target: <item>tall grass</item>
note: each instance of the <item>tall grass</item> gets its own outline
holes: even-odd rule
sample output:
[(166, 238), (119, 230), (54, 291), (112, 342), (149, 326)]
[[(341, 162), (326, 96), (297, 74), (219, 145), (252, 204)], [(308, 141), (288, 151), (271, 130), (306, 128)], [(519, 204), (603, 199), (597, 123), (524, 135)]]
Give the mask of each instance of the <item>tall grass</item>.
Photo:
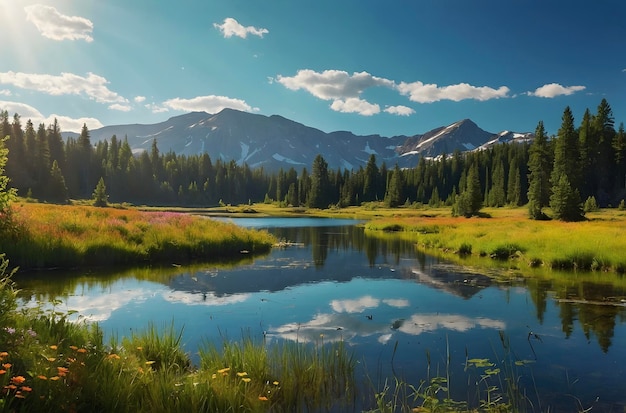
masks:
[[(420, 247), (446, 253), (450, 258), (454, 258), (453, 254), (465, 256), (465, 261), (485, 265), (485, 258), (493, 258), (506, 261), (510, 265), (556, 269), (604, 271), (623, 273), (626, 269), (626, 257), (623, 253), (626, 248), (626, 239), (622, 236), (626, 227), (626, 216), (623, 212), (615, 210), (603, 210), (599, 212), (589, 213), (587, 221), (571, 223), (556, 221), (535, 221), (527, 218), (527, 211), (522, 208), (511, 209), (503, 208), (485, 210), (487, 218), (458, 218), (436, 214), (432, 216), (379, 218), (366, 224), (366, 229), (372, 233), (382, 232), (391, 227), (403, 229), (398, 234), (417, 243)], [(471, 260), (471, 256), (482, 257), (482, 260)]]
[(81, 266), (104, 266), (151, 263), (186, 263), (194, 261), (207, 261), (239, 256), (243, 253), (267, 253), (275, 240), (266, 232), (247, 230), (231, 224), (182, 213), (162, 212), (144, 212), (132, 209), (97, 208), (89, 206), (65, 206), (24, 203), (12, 205), (17, 233), (0, 235), (0, 248), (10, 259), (12, 264), (24, 269), (52, 268), (57, 267), (69, 268)]
[(325, 343), (321, 341), (312, 347), (296, 344), (281, 346), (268, 345), (245, 337), (239, 342), (225, 341), (220, 348), (208, 345), (201, 352), (200, 366), (192, 366), (181, 345), (182, 330), (177, 331), (172, 325), (161, 328), (151, 325), (144, 331), (119, 340), (114, 336), (107, 344), (97, 324), (69, 322), (69, 314), (37, 308), (16, 312), (16, 293), (10, 280), (1, 269), (6, 269), (6, 260), (0, 256), (0, 358), (0, 412), (113, 412), (117, 413), (168, 412), (284, 412), (325, 410), (352, 401), (354, 361), (343, 343)]

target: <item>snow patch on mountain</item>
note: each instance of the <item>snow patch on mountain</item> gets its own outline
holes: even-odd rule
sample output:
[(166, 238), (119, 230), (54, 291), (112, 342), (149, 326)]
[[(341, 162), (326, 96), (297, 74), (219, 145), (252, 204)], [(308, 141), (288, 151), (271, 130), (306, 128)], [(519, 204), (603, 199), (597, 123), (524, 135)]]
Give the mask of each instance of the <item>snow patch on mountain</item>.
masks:
[(283, 162), (290, 164), (297, 165), (305, 165), (304, 163), (295, 161), (291, 159), (281, 155), (277, 153), (272, 154), (272, 158), (278, 161)]

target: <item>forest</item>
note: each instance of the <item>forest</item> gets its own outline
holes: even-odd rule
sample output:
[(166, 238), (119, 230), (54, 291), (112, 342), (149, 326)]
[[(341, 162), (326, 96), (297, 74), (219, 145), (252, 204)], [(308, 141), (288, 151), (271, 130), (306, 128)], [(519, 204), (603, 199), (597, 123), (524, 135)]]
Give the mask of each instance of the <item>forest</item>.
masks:
[[(626, 196), (626, 138), (622, 122), (616, 130), (612, 109), (604, 98), (593, 113), (587, 108), (578, 127), (569, 106), (564, 110), (557, 135), (547, 136), (542, 121), (538, 122), (533, 143), (500, 144), (483, 151), (445, 153), (435, 159), (421, 158), (415, 167), (406, 169), (377, 163), (375, 155), (371, 155), (365, 167), (357, 170), (330, 170), (325, 160), (318, 154), (309, 172), (305, 167), (300, 172), (292, 168), (274, 173), (219, 159), (212, 159), (209, 153), (188, 156), (160, 152), (157, 140), (152, 141), (151, 150), (133, 154), (126, 138), (114, 137), (92, 144), (88, 128), (84, 125), (78, 138), (63, 139), (60, 126), (56, 120), (50, 125), (34, 125), (29, 119), (24, 126), (18, 113), (11, 118), (6, 111), (0, 112), (0, 136), (8, 137), (4, 143), (9, 152), (5, 173), (20, 196), (56, 203), (65, 203), (72, 199), (92, 199), (97, 186), (109, 202), (147, 205), (199, 207), (260, 202), (275, 202), (285, 206), (305, 206), (315, 208), (344, 207), (382, 200), (389, 207), (425, 205), (451, 207), (454, 214), (469, 216), (477, 214), (483, 206), (499, 207), (528, 205), (530, 219), (584, 220), (585, 211), (601, 207), (623, 207)], [(550, 217), (544, 210), (550, 208)]]

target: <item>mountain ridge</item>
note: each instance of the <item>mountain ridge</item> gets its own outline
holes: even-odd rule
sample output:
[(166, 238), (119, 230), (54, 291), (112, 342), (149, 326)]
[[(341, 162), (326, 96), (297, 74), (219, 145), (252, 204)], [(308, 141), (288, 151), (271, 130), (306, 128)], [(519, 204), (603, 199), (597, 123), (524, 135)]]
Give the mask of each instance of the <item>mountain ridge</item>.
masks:
[[(420, 157), (434, 158), (442, 154), (457, 151), (482, 150), (494, 144), (532, 138), (532, 134), (504, 131), (497, 134), (485, 131), (468, 118), (419, 134), (408, 136), (402, 135), (386, 137), (377, 134), (367, 135), (356, 135), (349, 131), (335, 131), (327, 133), (276, 114), (269, 116), (230, 109), (224, 109), (218, 113), (194, 112), (174, 116), (162, 122), (151, 124), (110, 125), (89, 131), (92, 143), (108, 140), (114, 135), (119, 139), (127, 138), (134, 153), (149, 150), (155, 138), (160, 152), (173, 152), (180, 155), (194, 155), (207, 152), (211, 158), (229, 162), (233, 160), (239, 164), (245, 163), (252, 168), (262, 167), (270, 172), (282, 169), (310, 167), (315, 157), (320, 153), (332, 169), (342, 168), (352, 170), (364, 167), (372, 154), (376, 156), (378, 163), (397, 164), (403, 168), (416, 166)], [(65, 133), (65, 137), (78, 135)]]

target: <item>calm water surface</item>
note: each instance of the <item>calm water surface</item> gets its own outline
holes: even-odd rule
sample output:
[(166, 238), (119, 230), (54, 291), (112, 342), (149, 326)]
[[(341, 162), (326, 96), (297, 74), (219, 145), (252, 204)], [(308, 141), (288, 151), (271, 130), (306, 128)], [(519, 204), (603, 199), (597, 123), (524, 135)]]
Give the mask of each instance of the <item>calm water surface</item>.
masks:
[(391, 237), (369, 237), (353, 221), (306, 218), (244, 218), (231, 220), (247, 227), (265, 228), (287, 243), (285, 248), (276, 248), (267, 256), (229, 266), (213, 265), (133, 270), (115, 273), (21, 275), (17, 280), (23, 306), (60, 299), (60, 310), (78, 310), (77, 317), (98, 321), (106, 333), (121, 336), (143, 329), (151, 322), (158, 326), (174, 325), (184, 329), (185, 346), (193, 358), (204, 341), (236, 340), (248, 335), (271, 342), (285, 340), (316, 343), (343, 340), (351, 346), (358, 361), (369, 373), (368, 381), (376, 387), (394, 374), (414, 383), (449, 368), (454, 398), (464, 400), (476, 398), (466, 383), (477, 379), (477, 370), (464, 371), (466, 358), (484, 358), (497, 363), (506, 358), (526, 363), (515, 367), (521, 383), (541, 398), (535, 401), (535, 411), (572, 411), (593, 407), (593, 411), (623, 411), (626, 404), (626, 299), (626, 292), (609, 284), (577, 281), (576, 274), (567, 282), (539, 281), (503, 285), (417, 252), (412, 244)]

